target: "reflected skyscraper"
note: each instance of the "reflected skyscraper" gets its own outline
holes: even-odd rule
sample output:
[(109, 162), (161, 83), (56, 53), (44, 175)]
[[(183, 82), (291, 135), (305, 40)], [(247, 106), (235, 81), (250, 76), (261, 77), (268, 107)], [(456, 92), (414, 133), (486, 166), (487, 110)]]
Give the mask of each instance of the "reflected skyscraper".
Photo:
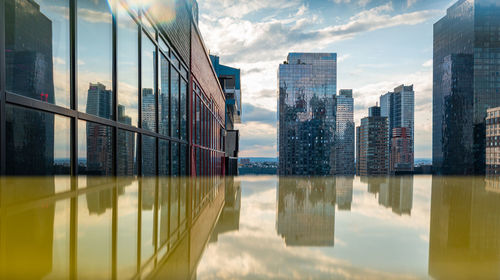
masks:
[(378, 200), (379, 204), (392, 209), (392, 212), (401, 215), (411, 215), (412, 206), (413, 202), (413, 177), (409, 176), (399, 176), (395, 177), (391, 177), (387, 178), (386, 183), (380, 184)]
[(351, 206), (353, 197), (353, 185), (354, 177), (337, 177), (335, 178), (336, 182), (335, 186), (336, 192), (336, 203), (339, 210), (351, 210)]
[(279, 178), (277, 198), (277, 216), (276, 225), (277, 233), (283, 237), (287, 246), (334, 246), (335, 216), (335, 204), (336, 200), (335, 179), (293, 179)]
[(219, 235), (228, 232), (235, 231), (239, 230), (240, 215), (241, 203), (241, 189), (240, 182), (234, 180), (234, 177), (227, 177), (225, 180), (225, 201), (223, 209), (220, 217), (210, 239), (210, 242), (217, 242)]
[(436, 279), (498, 279), (500, 275), (500, 193), (496, 191), (491, 191), (488, 185), (496, 185), (497, 178), (486, 179), (482, 178), (451, 178), (433, 177), (432, 184), (429, 256), (429, 274)]
[(283, 175), (327, 175), (335, 173), (335, 157), (334, 148), (336, 125), (336, 103), (337, 57), (336, 53), (288, 53), (287, 61), (279, 65), (278, 76), (279, 91), (278, 100), (278, 142), (279, 164), (278, 174)]
[(433, 167), (441, 174), (483, 174), (485, 170), (485, 119), (488, 108), (500, 106), (500, 91), (497, 83), (500, 71), (500, 64), (498, 60), (500, 53), (500, 19), (500, 2), (493, 0), (460, 0), (447, 9), (447, 15), (434, 24), (433, 91)]

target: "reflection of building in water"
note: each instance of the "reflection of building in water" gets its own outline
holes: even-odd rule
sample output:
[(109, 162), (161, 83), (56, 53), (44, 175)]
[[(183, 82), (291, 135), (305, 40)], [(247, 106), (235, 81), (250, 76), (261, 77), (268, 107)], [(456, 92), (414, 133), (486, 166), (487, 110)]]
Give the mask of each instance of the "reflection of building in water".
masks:
[[(52, 22), (40, 10), (40, 6), (33, 1), (22, 0), (5, 1), (5, 25), (10, 34), (5, 36), (6, 89), (11, 92), (39, 100), (51, 103), (55, 102), (54, 93), (52, 51)], [(6, 126), (7, 144), (6, 151), (15, 151), (16, 156), (8, 159), (7, 169), (9, 174), (16, 175), (26, 174), (37, 175), (53, 174), (54, 156), (54, 115), (41, 114), (31, 110), (15, 110), (15, 117), (18, 122), (24, 122), (28, 123), (36, 120), (37, 126), (30, 126), (26, 125), (24, 131), (18, 129), (14, 132), (10, 126)], [(22, 156), (17, 155), (29, 154), (30, 158), (38, 160), (27, 160)], [(23, 140), (10, 145), (14, 138)]]
[(481, 178), (451, 178), (433, 177), (432, 188), (429, 257), (429, 275), (437, 279), (500, 279), (500, 193), (488, 191), (488, 181)]
[(378, 204), (392, 209), (392, 212), (399, 215), (406, 214), (410, 215), (413, 201), (413, 177), (409, 176), (397, 176), (395, 177), (361, 177), (361, 182), (367, 183), (368, 192), (373, 194), (378, 195)]
[(413, 195), (413, 177), (408, 177), (390, 177), (387, 179), (387, 183), (380, 185), (379, 196), (378, 198), (379, 204), (392, 209), (393, 212), (400, 215), (403, 214), (411, 214)]
[(336, 177), (336, 183), (335, 187), (336, 191), (336, 200), (337, 206), (339, 210), (350, 210), (351, 208), (353, 193), (353, 183), (354, 177)]
[(335, 205), (336, 198), (335, 183), (334, 179), (279, 179), (277, 225), (277, 233), (285, 239), (285, 243), (290, 246), (334, 246), (334, 239)]
[(240, 210), (241, 206), (241, 191), (240, 182), (238, 181), (235, 182), (233, 177), (228, 177), (225, 181), (225, 204), (218, 222), (211, 236), (210, 242), (216, 242), (218, 239), (218, 235), (228, 232), (235, 231), (239, 231)]

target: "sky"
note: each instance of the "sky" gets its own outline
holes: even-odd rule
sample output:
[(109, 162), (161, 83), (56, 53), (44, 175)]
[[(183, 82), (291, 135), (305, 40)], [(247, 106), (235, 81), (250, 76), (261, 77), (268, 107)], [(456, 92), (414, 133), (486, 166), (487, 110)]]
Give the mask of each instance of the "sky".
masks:
[(360, 119), (367, 116), (368, 107), (375, 105), (381, 95), (402, 84), (408, 85), (413, 84), (415, 92), (415, 158), (432, 158), (432, 48), (433, 24), (446, 14), (446, 10), (455, 0), (259, 0), (199, 0), (199, 26), (210, 54), (220, 55), (220, 63), (241, 69), (242, 99), (242, 123), (236, 127), (240, 130), (240, 157), (277, 157), (277, 71), (279, 64), (285, 61), (289, 52), (336, 52), (338, 57), (337, 72), (337, 89), (353, 89), (355, 110), (354, 115), (356, 126), (360, 125)]

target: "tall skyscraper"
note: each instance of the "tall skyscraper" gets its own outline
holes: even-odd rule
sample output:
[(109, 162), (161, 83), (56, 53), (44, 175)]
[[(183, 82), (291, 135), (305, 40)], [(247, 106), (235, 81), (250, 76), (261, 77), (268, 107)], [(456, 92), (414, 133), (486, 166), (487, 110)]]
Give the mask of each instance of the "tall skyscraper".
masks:
[(488, 108), (500, 106), (500, 89), (497, 82), (500, 76), (500, 47), (500, 2), (493, 0), (460, 0), (450, 7), (444, 17), (434, 24), (433, 90), (433, 168), (443, 174), (482, 174), (485, 170), (485, 119)]
[(370, 175), (386, 175), (389, 171), (389, 142), (388, 119), (389, 118), (381, 116), (381, 108), (377, 106), (369, 107), (369, 116), (362, 119), (357, 133), (358, 137), (357, 143), (358, 159), (357, 157), (358, 167), (357, 174), (363, 176)]
[(354, 140), (355, 129), (354, 118), (354, 103), (352, 89), (341, 89), (338, 96), (336, 96), (336, 121), (335, 146), (335, 174), (355, 174), (354, 157)]
[(336, 115), (335, 97), (337, 88), (336, 83), (337, 57), (336, 53), (288, 53), (287, 61), (279, 65), (278, 76), (279, 93), (278, 98), (278, 118), (279, 122), (278, 129), (279, 175), (327, 175), (335, 173), (334, 156), (334, 148), (336, 125)]
[[(380, 97), (381, 116), (388, 117), (389, 138), (390, 164), (390, 173), (409, 172), (413, 171), (414, 159), (414, 96), (413, 85), (407, 86), (401, 85), (395, 88), (393, 92), (388, 92)], [(397, 145), (393, 147), (393, 141)], [(393, 151), (397, 154), (393, 156)]]

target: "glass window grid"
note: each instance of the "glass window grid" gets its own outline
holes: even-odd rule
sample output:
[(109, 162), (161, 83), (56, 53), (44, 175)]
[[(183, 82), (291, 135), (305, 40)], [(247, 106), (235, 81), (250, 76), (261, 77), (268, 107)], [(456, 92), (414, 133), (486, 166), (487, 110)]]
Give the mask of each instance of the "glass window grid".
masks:
[[(34, 101), (30, 98), (16, 94), (5, 89), (5, 78), (3, 77), (0, 90), (4, 92), (5, 98), (1, 98), (1, 103), (15, 105), (53, 114), (57, 116), (69, 117), (71, 120), (71, 146), (72, 152), (71, 159), (71, 175), (78, 175), (78, 146), (77, 139), (78, 121), (85, 121), (107, 126), (111, 127), (113, 135), (116, 135), (117, 129), (137, 133), (138, 149), (141, 142), (142, 135), (146, 135), (155, 137), (156, 147), (158, 151), (158, 139), (162, 139), (177, 142), (180, 144), (189, 144), (187, 140), (182, 140), (158, 134), (158, 125), (154, 131), (148, 131), (140, 127), (136, 127), (118, 122), (117, 110), (117, 94), (116, 47), (117, 26), (115, 20), (112, 21), (112, 37), (113, 41), (112, 52), (112, 64), (113, 68), (112, 75), (112, 117), (108, 119), (92, 115), (78, 110), (78, 94), (77, 90), (78, 78), (76, 71), (77, 65), (76, 44), (76, 17), (71, 14), (70, 21), (70, 38), (75, 38), (71, 43), (70, 52), (70, 97), (71, 103), (69, 108), (59, 105), (52, 104), (41, 101)], [(172, 65), (172, 57), (180, 57), (173, 53), (173, 49), (168, 45), (169, 49), (166, 53), (163, 49), (159, 48), (158, 38), (168, 44), (166, 39), (155, 29), (155, 39), (148, 32), (144, 32), (152, 41), (155, 46), (156, 50), (164, 54), (168, 61)], [(137, 24), (140, 32), (148, 30), (141, 21), (134, 10), (119, 1), (113, 3), (111, 9), (115, 13), (117, 9), (116, 5), (123, 5), (123, 7)], [(184, 63), (178, 58), (175, 68), (179, 74), (180, 80), (188, 83), (188, 77), (184, 76), (183, 73), (189, 74)], [(116, 137), (113, 137), (113, 164), (116, 166), (117, 157), (116, 152)], [(0, 174), (5, 174), (6, 158), (2, 156), (0, 166)], [(138, 169), (137, 173), (141, 174), (140, 170), (142, 166), (140, 158), (137, 159)], [(140, 94), (138, 91), (139, 107), (139, 112), (142, 105)], [(142, 51), (140, 37), (139, 40), (139, 58)], [(141, 75), (142, 65), (139, 65), (139, 76)], [(2, 44), (0, 51), (4, 51), (4, 47)], [(116, 174), (116, 168), (113, 168), (113, 174)], [(157, 69), (154, 77), (158, 76)], [(180, 162), (181, 153), (177, 162)], [(155, 62), (158, 63), (158, 55)], [(157, 78), (155, 78), (155, 84), (157, 84)], [(185, 99), (189, 104), (189, 98)], [(159, 113), (156, 109), (156, 117)], [(139, 113), (139, 119), (141, 119), (141, 113)], [(5, 141), (1, 141), (3, 147)], [(141, 84), (140, 76), (139, 78), (139, 84)], [(1, 76), (6, 76), (3, 72)]]

